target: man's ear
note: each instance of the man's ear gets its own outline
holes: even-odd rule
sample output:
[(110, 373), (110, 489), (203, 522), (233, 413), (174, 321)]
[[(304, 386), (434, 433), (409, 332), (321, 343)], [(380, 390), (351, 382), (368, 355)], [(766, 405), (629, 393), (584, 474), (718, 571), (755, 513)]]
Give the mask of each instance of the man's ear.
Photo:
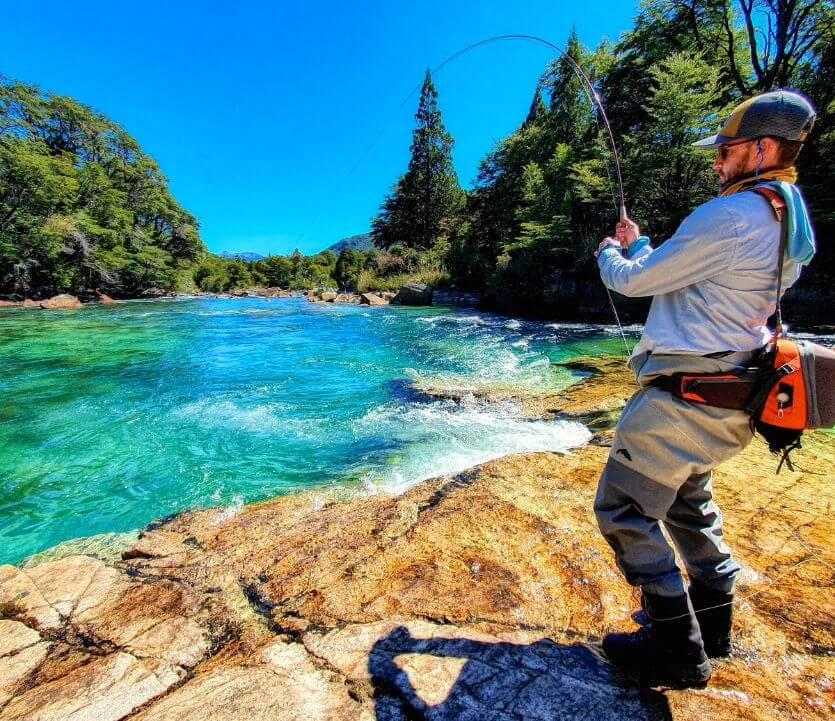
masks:
[(765, 161), (763, 165), (766, 167), (770, 167), (776, 163), (778, 156), (778, 151), (779, 149), (778, 144), (772, 137), (763, 137), (758, 140), (761, 145)]

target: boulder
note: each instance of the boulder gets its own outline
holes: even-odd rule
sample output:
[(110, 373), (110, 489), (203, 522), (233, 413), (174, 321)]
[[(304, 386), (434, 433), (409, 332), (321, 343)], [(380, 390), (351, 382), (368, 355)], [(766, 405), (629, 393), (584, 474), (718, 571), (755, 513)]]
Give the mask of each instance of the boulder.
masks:
[(395, 292), (387, 291), (383, 291), (376, 294), (384, 300), (391, 301), (397, 295)]
[(6, 300), (1, 300), (0, 298), (0, 307), (10, 307), (17, 306), (21, 305), (21, 303), (16, 301)]
[(41, 301), (39, 305), (44, 309), (73, 309), (82, 308), (83, 305), (76, 296), (65, 294), (60, 294), (51, 298)]
[(322, 293), (319, 297), (319, 299), (325, 302), (333, 302), (336, 300), (338, 293), (331, 291), (327, 291)]
[(99, 293), (97, 298), (97, 302), (101, 304), (114, 304), (117, 302), (113, 298), (103, 293)]
[(372, 293), (363, 293), (360, 298), (360, 304), (370, 306), (377, 306), (388, 305), (389, 301), (383, 298), (376, 294)]
[(39, 302), (29, 298), (27, 298), (22, 301), (20, 305), (25, 308), (39, 308), (40, 304)]
[(141, 294), (142, 297), (162, 297), (167, 296), (172, 294), (170, 292), (156, 287), (152, 287), (144, 290)]
[(360, 302), (360, 298), (358, 295), (351, 293), (339, 293), (336, 298), (334, 302), (343, 303), (351, 303), (356, 304)]
[(429, 285), (413, 282), (409, 282), (402, 286), (396, 295), (391, 301), (392, 304), (419, 306), (432, 305), (433, 290)]

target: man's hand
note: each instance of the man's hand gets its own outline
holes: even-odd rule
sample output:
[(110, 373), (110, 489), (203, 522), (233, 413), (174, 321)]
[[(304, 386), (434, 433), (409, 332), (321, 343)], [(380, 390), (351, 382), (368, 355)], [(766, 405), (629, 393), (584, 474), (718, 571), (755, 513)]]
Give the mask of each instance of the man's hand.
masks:
[(607, 237), (599, 244), (598, 249), (594, 252), (594, 256), (598, 257), (600, 253), (607, 247), (612, 247), (619, 250), (622, 247), (620, 242), (614, 238)]
[(616, 225), (616, 238), (624, 248), (627, 248), (641, 236), (639, 225), (627, 217)]

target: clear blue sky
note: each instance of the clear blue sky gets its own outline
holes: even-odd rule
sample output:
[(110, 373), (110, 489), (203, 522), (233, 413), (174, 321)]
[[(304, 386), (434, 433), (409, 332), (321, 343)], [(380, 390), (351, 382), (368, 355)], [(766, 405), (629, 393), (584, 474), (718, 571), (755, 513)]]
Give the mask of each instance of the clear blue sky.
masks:
[[(177, 199), (200, 220), (202, 237), (212, 251), (315, 252), (345, 236), (367, 231), (381, 200), (406, 166), (417, 95), (401, 108), (402, 99), (422, 80), (423, 72), (462, 47), (492, 35), (513, 33), (536, 34), (562, 45), (573, 23), (585, 44), (595, 46), (604, 36), (614, 40), (631, 25), (638, 0), (600, 0), (594, 3), (570, 3), (551, 0), (447, 2), (416, 0), (409, 2), (213, 2), (72, 3), (45, 1), (0, 4), (0, 72), (90, 104), (123, 125), (159, 163)], [(462, 183), (468, 188), (484, 153), (523, 120), (538, 76), (549, 58), (546, 48), (522, 42), (504, 42), (483, 47), (445, 67), (435, 78), (445, 123), (455, 139), (454, 161)]]

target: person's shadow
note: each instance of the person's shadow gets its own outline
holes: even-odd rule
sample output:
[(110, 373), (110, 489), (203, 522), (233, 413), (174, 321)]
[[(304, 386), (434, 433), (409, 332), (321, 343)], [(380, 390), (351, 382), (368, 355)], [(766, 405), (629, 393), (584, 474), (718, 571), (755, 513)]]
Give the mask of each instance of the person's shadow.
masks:
[[(377, 721), (556, 721), (582, 719), (589, 721), (664, 721), (672, 718), (666, 698), (661, 692), (618, 685), (610, 667), (583, 644), (561, 645), (547, 639), (528, 644), (485, 642), (451, 638), (415, 639), (404, 625), (376, 641), (369, 654), (368, 668), (373, 686)], [(417, 680), (417, 690), (409, 674), (394, 661), (397, 657)]]

